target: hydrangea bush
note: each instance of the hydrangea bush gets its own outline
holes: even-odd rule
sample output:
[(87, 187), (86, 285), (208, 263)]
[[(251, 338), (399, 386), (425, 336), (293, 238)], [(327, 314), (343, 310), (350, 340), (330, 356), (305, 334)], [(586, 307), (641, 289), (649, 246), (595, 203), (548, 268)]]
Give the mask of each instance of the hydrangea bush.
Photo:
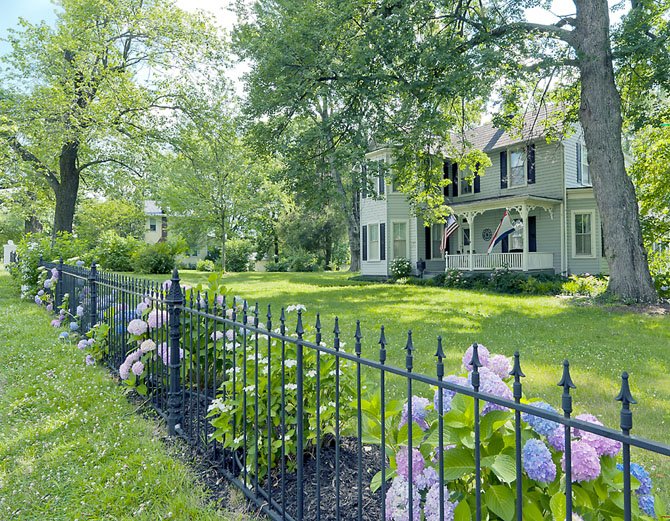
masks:
[[(409, 498), (409, 467), (412, 471), (413, 517), (417, 520), (440, 519), (434, 498), (439, 497), (439, 442), (438, 417), (440, 392), (435, 389), (432, 397), (411, 396), (412, 418), (408, 419), (408, 404), (396, 401), (386, 403), (385, 446), (389, 467), (386, 471), (386, 521), (407, 521)], [(564, 425), (532, 414), (522, 413), (522, 448), (524, 519), (565, 519), (565, 498)], [(619, 442), (575, 428), (571, 434), (574, 518), (593, 520), (616, 520), (623, 517), (623, 480)], [(466, 395), (443, 389), (442, 398), (444, 440), (444, 520), (471, 520), (475, 510), (474, 477), (474, 400)], [(483, 518), (511, 521), (515, 515), (516, 486), (514, 413), (510, 409), (480, 400), (481, 461)], [(484, 346), (479, 345), (480, 375), (480, 392), (512, 400), (510, 362), (506, 357), (490, 353)], [(651, 478), (643, 466), (632, 464), (631, 479), (637, 500), (633, 506), (633, 518), (648, 519), (661, 515), (666, 510), (659, 498), (653, 495)], [(377, 395), (363, 402), (365, 416), (364, 441), (381, 444), (381, 398)], [(463, 357), (463, 374), (446, 376), (444, 381), (471, 389), (472, 351), (470, 346)], [(521, 400), (544, 411), (557, 412), (552, 406), (544, 402)], [(586, 422), (602, 425), (592, 414), (580, 414), (576, 418)], [(380, 471), (370, 484), (374, 491), (382, 486)], [(410, 458), (408, 445), (410, 423), (412, 435), (412, 453)]]

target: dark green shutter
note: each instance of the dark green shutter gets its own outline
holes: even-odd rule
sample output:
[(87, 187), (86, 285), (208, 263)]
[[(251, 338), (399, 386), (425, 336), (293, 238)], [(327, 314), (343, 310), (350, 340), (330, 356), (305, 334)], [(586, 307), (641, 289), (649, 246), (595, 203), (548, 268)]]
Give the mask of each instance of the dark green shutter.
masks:
[(368, 260), (367, 241), (367, 225), (363, 225), (365, 226), (362, 226), (362, 258), (363, 262)]
[(431, 242), (432, 238), (431, 233), (431, 227), (426, 225), (425, 230), (425, 259), (428, 260), (432, 258), (431, 255)]
[[(479, 174), (476, 174), (474, 178), (474, 193), (480, 193), (480, 178)], [(476, 166), (476, 170), (478, 171), (480, 167), (480, 166), (479, 162)]]
[(530, 144), (527, 149), (527, 184), (535, 184), (535, 144)]
[(505, 189), (508, 185), (507, 178), (507, 151), (500, 151), (500, 185), (501, 189)]
[(528, 216), (528, 248), (529, 252), (537, 252), (537, 245), (536, 222), (536, 216)]
[(386, 230), (385, 223), (380, 223), (379, 231), (380, 235), (380, 260), (385, 260), (386, 258)]
[(458, 167), (457, 163), (453, 163), (451, 166), (452, 191), (452, 193), (453, 197), (457, 197), (459, 192), (458, 168)]

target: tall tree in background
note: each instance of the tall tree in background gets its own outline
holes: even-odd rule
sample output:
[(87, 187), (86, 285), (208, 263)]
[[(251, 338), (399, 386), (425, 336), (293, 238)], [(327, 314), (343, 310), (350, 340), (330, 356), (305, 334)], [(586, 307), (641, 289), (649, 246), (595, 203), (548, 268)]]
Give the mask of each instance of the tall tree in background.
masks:
[[(563, 100), (568, 122), (571, 115), (578, 120), (584, 131), (596, 201), (603, 225), (605, 253), (610, 269), (609, 291), (618, 297), (639, 301), (655, 301), (657, 296), (653, 286), (642, 241), (634, 188), (626, 172), (622, 147), (622, 117), (621, 100), (616, 80), (607, 0), (574, 0), (575, 13), (552, 24), (531, 23), (526, 18), (526, 9), (539, 5), (535, 0), (511, 1), (412, 0), (407, 2), (370, 3), (362, 0), (343, 6), (340, 2), (324, 0), (322, 10), (338, 13), (332, 21), (346, 27), (355, 26), (360, 30), (345, 43), (354, 48), (348, 60), (334, 59), (331, 52), (321, 52), (312, 61), (311, 81), (330, 86), (335, 82), (351, 88), (364, 84), (382, 105), (367, 113), (387, 129), (386, 137), (393, 142), (410, 146), (413, 136), (419, 135), (436, 150), (443, 146), (449, 129), (458, 130), (446, 110), (455, 99), (465, 103), (488, 99), (498, 86), (511, 86), (531, 75), (560, 79), (575, 86)], [(635, 0), (633, 4), (633, 16), (646, 19), (655, 2)], [(641, 23), (636, 23), (637, 31), (628, 34), (642, 47), (652, 38)], [(339, 34), (319, 17), (313, 21), (323, 35)], [(428, 175), (421, 186), (431, 187), (431, 179)], [(659, 46), (668, 51), (666, 39)]]
[(351, 22), (346, 9), (338, 10), (311, 0), (256, 1), (249, 12), (241, 8), (237, 18), (244, 20), (235, 31), (235, 50), (252, 65), (247, 80), (248, 97), (244, 112), (251, 121), (251, 134), (259, 146), (280, 155), (286, 166), (285, 172), (289, 189), (310, 197), (316, 205), (320, 199), (339, 208), (346, 220), (351, 259), (350, 270), (357, 271), (360, 267), (360, 219), (359, 198), (362, 179), (353, 166), (361, 161), (368, 144), (366, 116), (364, 85), (359, 88), (326, 79), (331, 76), (330, 62), (345, 59), (349, 51), (348, 42), (359, 31)]
[(53, 191), (55, 198), (54, 232), (71, 231), (81, 181), (93, 189), (105, 183), (105, 178), (119, 172), (143, 175), (137, 159), (157, 136), (157, 119), (165, 111), (178, 109), (181, 98), (180, 85), (204, 80), (196, 65), (222, 59), (216, 32), (203, 16), (188, 14), (176, 8), (172, 0), (58, 0), (59, 13), (55, 28), (21, 21), (21, 29), (10, 33), (11, 52), (4, 58), (8, 66), (2, 77), (5, 89), (0, 96), (0, 144)]

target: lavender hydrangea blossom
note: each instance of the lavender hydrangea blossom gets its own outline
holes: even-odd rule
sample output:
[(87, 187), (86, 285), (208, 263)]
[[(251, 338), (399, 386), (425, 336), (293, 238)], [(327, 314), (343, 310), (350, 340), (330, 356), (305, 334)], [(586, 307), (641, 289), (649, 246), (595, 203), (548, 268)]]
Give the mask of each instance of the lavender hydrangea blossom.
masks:
[(426, 466), (423, 471), (414, 481), (418, 488), (423, 491), (430, 488), (437, 483), (439, 483), (439, 476), (434, 467)]
[[(444, 415), (451, 410), (451, 403), (456, 393), (453, 391), (446, 389), (442, 389), (442, 394), (443, 398), (442, 405), (442, 411)], [(443, 381), (467, 387), (469, 386), (468, 380), (464, 377), (452, 375), (448, 375)], [(439, 388), (435, 390), (434, 399), (434, 409), (439, 412)]]
[(87, 366), (95, 365), (95, 360), (92, 355), (91, 356), (90, 354), (86, 356), (85, 362)]
[[(408, 451), (408, 447), (401, 447), (396, 454), (396, 473), (405, 480), (409, 480), (409, 469), (410, 465)], [(419, 484), (420, 476), (423, 471), (425, 466), (425, 462), (421, 453), (418, 449), (414, 448), (412, 450), (412, 460), (411, 464), (412, 476), (412, 480), (415, 485)]]
[[(601, 469), (599, 456), (594, 448), (583, 440), (578, 440), (571, 443), (572, 455), (571, 463), (572, 481), (574, 482), (591, 481), (595, 479), (600, 475)], [(561, 461), (562, 468), (565, 472), (565, 455)]]
[(140, 319), (134, 319), (130, 321), (127, 327), (128, 332), (133, 335), (140, 336), (147, 332), (148, 328), (148, 323)]
[(522, 450), (523, 460), (523, 465), (527, 475), (532, 479), (542, 483), (550, 483), (554, 481), (556, 477), (556, 466), (552, 460), (551, 453), (545, 444), (539, 439), (532, 438), (527, 441)]
[[(622, 445), (620, 442), (582, 430), (576, 428), (575, 435), (580, 436), (582, 440), (593, 447), (599, 456), (605, 456), (614, 457), (620, 452)], [(603, 425), (595, 416), (588, 414), (577, 415), (576, 419), (602, 426)]]
[[(426, 409), (430, 402), (428, 399), (414, 395), (411, 399), (412, 411), (412, 421), (418, 425), (422, 430), (427, 430), (429, 426), (426, 420), (427, 411)], [(403, 408), (399, 427), (401, 427), (407, 423), (408, 419), (408, 404), (406, 403)]]
[(137, 376), (141, 376), (144, 370), (144, 365), (141, 361), (137, 361), (132, 365), (131, 369), (133, 373)]
[(511, 370), (511, 365), (509, 359), (503, 355), (498, 355), (490, 357), (486, 366), (500, 378), (503, 379), (508, 378)]
[(563, 427), (559, 425), (547, 436), (547, 440), (550, 446), (555, 450), (561, 452), (565, 452), (565, 436)]
[[(522, 413), (522, 420), (529, 424), (530, 427), (538, 434), (548, 437), (553, 434), (556, 429), (561, 427), (559, 423), (527, 413)], [(530, 403), (533, 407), (547, 411), (557, 413), (556, 409), (544, 401)]]
[[(478, 343), (478, 357), (483, 367), (487, 367), (490, 353), (488, 349), (484, 346)], [(473, 353), (473, 349), (471, 344), (465, 352), (462, 359), (463, 366), (469, 371), (472, 371), (472, 365), (471, 365)]]
[[(425, 521), (440, 521), (440, 487), (438, 482), (431, 487), (426, 495), (424, 507), (424, 515)], [(459, 502), (452, 502), (448, 500), (449, 496), (449, 492), (446, 486), (443, 487), (443, 492), (445, 500), (442, 505), (445, 521), (453, 521), (455, 509)]]
[[(479, 369), (480, 381), (479, 391), (483, 393), (488, 394), (513, 401), (513, 395), (507, 384), (488, 368), (483, 367)], [(482, 416), (486, 415), (487, 413), (495, 410), (506, 411), (509, 409), (505, 407), (488, 401), (482, 410)], [(471, 386), (472, 373), (469, 374), (469, 382)]]
[[(157, 351), (158, 355), (160, 356), (162, 360), (164, 365), (167, 366), (170, 364), (171, 356), (171, 351), (167, 343), (163, 342), (158, 346)], [(180, 361), (184, 356), (184, 352), (182, 348), (179, 348), (179, 355)]]
[(167, 313), (165, 310), (153, 309), (149, 314), (147, 318), (147, 322), (149, 329), (156, 329), (161, 327), (167, 320)]
[[(409, 491), (408, 482), (401, 477), (395, 477), (386, 493), (386, 521), (409, 521)], [(420, 521), (421, 517), (421, 497), (418, 489), (413, 486), (412, 493), (412, 505), (413, 509), (411, 521)]]

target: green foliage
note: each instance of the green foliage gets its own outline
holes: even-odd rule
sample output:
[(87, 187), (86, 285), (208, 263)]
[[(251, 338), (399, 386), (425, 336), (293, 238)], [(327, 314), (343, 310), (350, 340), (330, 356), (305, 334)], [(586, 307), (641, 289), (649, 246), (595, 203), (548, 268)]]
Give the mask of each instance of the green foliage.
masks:
[(576, 296), (581, 296), (596, 297), (603, 294), (607, 288), (607, 278), (603, 276), (598, 276), (586, 274), (582, 276), (574, 275), (569, 276), (568, 280), (563, 283), (562, 290), (564, 294)]
[(250, 258), (253, 251), (253, 245), (250, 240), (240, 239), (231, 239), (226, 242), (226, 270), (233, 272), (242, 272), (249, 271), (251, 263)]
[(287, 271), (300, 272), (310, 272), (321, 271), (323, 270), (322, 259), (316, 254), (299, 248), (290, 250), (286, 254), (285, 262), (288, 268)]
[(102, 268), (115, 271), (133, 271), (133, 255), (140, 247), (141, 243), (136, 239), (132, 237), (123, 237), (119, 235), (113, 230), (106, 230), (100, 235), (98, 240), (97, 245), (92, 253), (93, 258)]
[[(109, 199), (104, 201), (93, 199), (85, 199), (80, 204), (75, 219), (75, 230), (78, 238), (84, 242), (90, 249), (97, 245), (106, 246), (104, 238), (107, 232), (111, 232), (118, 237), (141, 239), (145, 223), (145, 215), (139, 206), (123, 200)], [(113, 268), (108, 268), (124, 271), (130, 269)]]
[(650, 271), (654, 280), (655, 286), (661, 297), (666, 299), (670, 298), (670, 250), (666, 250), (660, 251), (654, 251), (649, 254), (649, 261)]
[(174, 242), (166, 241), (153, 244), (145, 244), (133, 253), (131, 260), (133, 270), (139, 273), (160, 274), (165, 274), (170, 273), (175, 266), (175, 259), (177, 255), (186, 251), (187, 247), (183, 242)]
[[(287, 471), (295, 471), (297, 452), (295, 427), (297, 403), (296, 379), (297, 353), (295, 344), (289, 342), (283, 347), (281, 342), (263, 335), (251, 334), (251, 340), (244, 344), (239, 329), (234, 340), (224, 340), (228, 368), (237, 367), (235, 380), (228, 378), (220, 388), (220, 393), (213, 402), (208, 416), (214, 429), (213, 438), (223, 443), (223, 447), (234, 450), (243, 448), (246, 434), (247, 467), (251, 475), (255, 474), (257, 462), (259, 479), (267, 475), (268, 459), (268, 435), (265, 423), (258, 426), (255, 422), (255, 413), (260, 419), (268, 417), (268, 391), (270, 395), (270, 417), (274, 419), (271, 431), (272, 440), (271, 463), (275, 469), (285, 450)], [(320, 357), (318, 376), (316, 352), (305, 348), (303, 360), (304, 388), (304, 449), (306, 453), (312, 451), (316, 445), (317, 424), (320, 428), (322, 443), (327, 443), (335, 437), (336, 421), (336, 389), (337, 369), (335, 357)], [(354, 397), (355, 369), (353, 362), (339, 360), (339, 397), (342, 415)], [(317, 376), (320, 381), (320, 404), (318, 423), (316, 406), (317, 392), (316, 386)], [(280, 419), (284, 414), (287, 430), (283, 446)], [(256, 357), (256, 345), (258, 345), (258, 375), (254, 361)], [(285, 362), (283, 370), (281, 362), (283, 348), (285, 353)], [(308, 330), (304, 336), (313, 339), (313, 332)], [(234, 353), (231, 347), (234, 341), (236, 347)], [(222, 356), (220, 346), (217, 355)], [(245, 365), (244, 359), (250, 360)]]
[(196, 270), (199, 271), (208, 272), (212, 272), (216, 271), (217, 268), (215, 263), (212, 260), (204, 259), (203, 260), (199, 260), (196, 264)]
[(408, 259), (404, 258), (396, 258), (391, 261), (389, 269), (394, 279), (398, 279), (405, 278), (411, 275), (412, 271), (412, 264)]

